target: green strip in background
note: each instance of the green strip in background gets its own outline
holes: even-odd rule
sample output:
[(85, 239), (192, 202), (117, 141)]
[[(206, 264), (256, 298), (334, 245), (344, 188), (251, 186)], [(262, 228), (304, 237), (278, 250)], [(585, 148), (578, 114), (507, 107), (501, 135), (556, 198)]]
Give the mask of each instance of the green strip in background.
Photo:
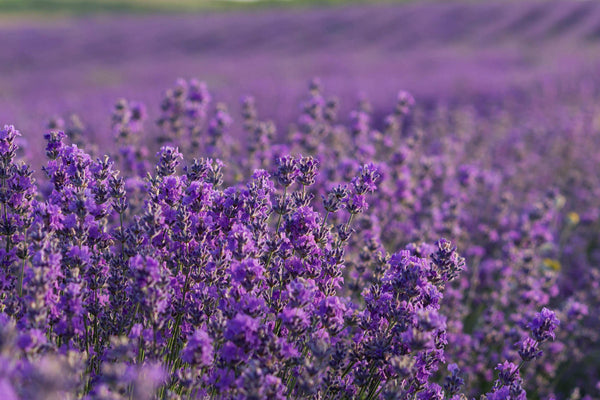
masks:
[(0, 0), (0, 16), (8, 16), (18, 14), (64, 14), (68, 15), (110, 13), (167, 13), (190, 12), (212, 10), (224, 10), (255, 9), (279, 7), (286, 7), (325, 6), (349, 4), (397, 3), (409, 1), (407, 0), (267, 0), (139, 0)]

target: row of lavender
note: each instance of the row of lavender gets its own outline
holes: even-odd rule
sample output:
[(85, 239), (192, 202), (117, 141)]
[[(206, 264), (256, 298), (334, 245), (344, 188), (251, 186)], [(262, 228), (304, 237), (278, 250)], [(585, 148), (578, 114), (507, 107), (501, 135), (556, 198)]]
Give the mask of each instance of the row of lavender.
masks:
[[(547, 82), (584, 80), (595, 74), (600, 64), (600, 4), (593, 0), (512, 1), (492, 0), (481, 2), (455, 0), (450, 2), (370, 2), (315, 8), (278, 7), (258, 12), (240, 11), (177, 15), (101, 15), (78, 18), (0, 18), (0, 121), (13, 123), (30, 138), (45, 122), (49, 115), (69, 111), (78, 113), (100, 137), (109, 128), (106, 116), (115, 100), (120, 97), (143, 99), (155, 116), (162, 92), (178, 76), (200, 76), (222, 100), (226, 101), (235, 115), (239, 114), (238, 99), (241, 94), (252, 93), (262, 108), (261, 114), (275, 120), (281, 126), (296, 117), (298, 103), (304, 94), (307, 80), (313, 76), (321, 77), (327, 88), (341, 98), (340, 109), (346, 117), (358, 92), (364, 92), (376, 110), (387, 110), (399, 88), (407, 89), (419, 98), (421, 106), (426, 101), (473, 100), (474, 96), (494, 97), (516, 88), (528, 92), (532, 85)], [(32, 145), (31, 151), (43, 159), (42, 146)]]
[[(596, 162), (576, 156), (594, 144), (598, 115), (586, 110), (537, 119), (544, 102), (528, 113), (418, 107), (409, 93), (400, 92), (396, 106), (382, 121), (374, 120), (368, 102), (362, 101), (344, 124), (338, 121), (336, 100), (326, 98), (317, 82), (312, 83), (301, 115), (284, 135), (259, 117), (252, 97), (243, 100), (241, 117), (236, 125), (224, 104), (215, 104), (203, 83), (181, 81), (166, 93), (157, 123), (161, 134), (150, 145), (146, 109), (139, 103), (119, 101), (111, 119), (117, 144), (109, 156), (83, 143), (86, 131), (77, 120), (52, 120), (47, 135), (45, 177), (34, 182), (32, 169), (18, 160), (18, 132), (10, 125), (1, 132), (1, 267), (0, 390), (8, 398), (87, 398), (91, 399), (150, 398), (394, 398), (435, 399), (485, 396), (489, 399), (598, 397), (598, 298), (596, 177), (591, 174)], [(234, 140), (236, 126), (245, 131), (244, 141)], [(555, 127), (563, 116), (564, 133)]]

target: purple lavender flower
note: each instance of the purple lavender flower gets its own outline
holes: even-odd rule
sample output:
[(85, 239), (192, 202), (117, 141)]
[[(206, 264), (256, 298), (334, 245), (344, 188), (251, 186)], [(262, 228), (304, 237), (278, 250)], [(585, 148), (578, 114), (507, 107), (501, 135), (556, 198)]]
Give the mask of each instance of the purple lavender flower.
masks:
[(371, 193), (375, 191), (379, 182), (381, 178), (381, 173), (377, 166), (371, 163), (362, 166), (358, 174), (352, 181), (352, 185), (356, 194), (361, 195), (367, 193)]
[(296, 159), (290, 156), (285, 156), (277, 159), (276, 165), (277, 169), (274, 175), (280, 185), (281, 185), (285, 188), (289, 187), (296, 179), (299, 174), (297, 163)]
[(544, 307), (541, 312), (537, 313), (530, 323), (528, 325), (532, 332), (533, 338), (537, 341), (541, 343), (545, 342), (549, 339), (555, 339), (555, 335), (554, 331), (558, 326), (560, 322), (556, 316), (554, 312)]
[(301, 157), (298, 161), (298, 175), (295, 180), (300, 184), (304, 186), (309, 186), (314, 184), (317, 173), (319, 162), (312, 157)]
[(233, 344), (242, 349), (248, 352), (252, 350), (258, 343), (258, 338), (256, 335), (258, 330), (259, 324), (258, 320), (247, 315), (246, 314), (238, 313), (234, 318), (230, 320), (224, 335), (225, 339), (229, 340)]
[(451, 375), (447, 376), (444, 383), (443, 387), (447, 394), (452, 395), (457, 394), (465, 383), (465, 381), (461, 375), (461, 371), (456, 363), (448, 364), (448, 371)]
[(177, 148), (175, 148), (168, 146), (163, 146), (157, 154), (157, 157), (159, 157), (159, 162), (157, 166), (157, 175), (164, 177), (171, 175), (175, 173), (177, 167), (181, 161), (183, 157)]
[(518, 352), (520, 356), (523, 361), (530, 361), (541, 356), (542, 352), (539, 348), (539, 342), (531, 338), (528, 337), (518, 344), (519, 345)]
[(182, 351), (182, 355), (181, 356), (183, 361), (192, 365), (207, 366), (211, 365), (213, 361), (213, 342), (206, 331), (202, 329), (197, 329), (189, 339), (185, 347)]

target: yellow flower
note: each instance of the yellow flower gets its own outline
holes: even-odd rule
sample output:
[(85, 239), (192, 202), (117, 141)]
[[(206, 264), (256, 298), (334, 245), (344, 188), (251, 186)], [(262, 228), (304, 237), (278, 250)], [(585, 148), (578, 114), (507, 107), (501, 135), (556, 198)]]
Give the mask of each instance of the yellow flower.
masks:
[(576, 225), (580, 222), (580, 218), (578, 213), (574, 212), (570, 212), (567, 214), (567, 218), (570, 224), (572, 225)]
[(560, 271), (561, 269), (561, 265), (560, 261), (554, 259), (546, 258), (543, 261), (544, 265), (549, 268), (555, 271)]

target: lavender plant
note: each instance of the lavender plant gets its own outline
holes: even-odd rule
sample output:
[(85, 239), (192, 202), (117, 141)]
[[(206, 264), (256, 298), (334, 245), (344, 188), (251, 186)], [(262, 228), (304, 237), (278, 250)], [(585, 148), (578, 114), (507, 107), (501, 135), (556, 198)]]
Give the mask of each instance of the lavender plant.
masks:
[[(146, 110), (140, 103), (118, 101), (111, 121), (118, 151), (92, 157), (61, 130), (52, 129), (45, 135), (47, 162), (37, 184), (31, 169), (17, 160), (19, 131), (8, 125), (0, 134), (2, 224), (0, 317), (3, 322), (0, 332), (0, 390), (9, 398), (163, 399), (190, 398), (454, 399), (571, 398), (581, 392), (593, 399), (595, 359), (586, 359), (582, 345), (594, 346), (594, 295), (579, 288), (594, 287), (599, 281), (591, 269), (588, 281), (562, 282), (569, 272), (565, 257), (590, 243), (591, 235), (576, 230), (578, 214), (565, 214), (566, 200), (560, 187), (523, 193), (504, 189), (517, 180), (510, 172), (468, 157), (483, 133), (474, 130), (478, 115), (440, 109), (427, 113), (406, 91), (399, 94), (389, 114), (379, 121), (365, 98), (344, 122), (337, 115), (338, 100), (326, 97), (319, 81), (312, 82), (300, 116), (285, 135), (278, 135), (274, 123), (261, 120), (254, 99), (243, 98), (242, 128), (251, 139), (244, 148), (234, 140), (235, 123), (223, 103), (213, 107), (205, 84), (180, 80), (164, 97), (154, 143), (145, 130)], [(579, 377), (572, 371), (575, 362), (592, 369)]]

